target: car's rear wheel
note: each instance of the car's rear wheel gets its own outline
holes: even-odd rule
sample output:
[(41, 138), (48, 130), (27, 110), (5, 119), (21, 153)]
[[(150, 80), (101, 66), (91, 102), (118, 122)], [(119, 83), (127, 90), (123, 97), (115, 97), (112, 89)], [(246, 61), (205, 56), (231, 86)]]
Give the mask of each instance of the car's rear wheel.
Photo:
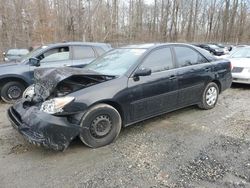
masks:
[(4, 84), (1, 90), (1, 96), (2, 100), (8, 103), (12, 103), (16, 101), (18, 99), (22, 97), (22, 94), (25, 89), (25, 86), (21, 83), (17, 81), (10, 81), (12, 82), (8, 82)]
[(212, 82), (208, 84), (205, 88), (203, 92), (202, 98), (200, 104), (198, 106), (202, 109), (210, 109), (214, 108), (217, 102), (219, 95), (219, 89), (216, 83)]
[(105, 104), (98, 104), (92, 107), (83, 115), (81, 123), (82, 130), (80, 134), (80, 138), (84, 144), (90, 147), (95, 148), (104, 146), (111, 143), (112, 142), (116, 139), (120, 132), (122, 124), (121, 119), (121, 117), (119, 113), (116, 109), (109, 105)]

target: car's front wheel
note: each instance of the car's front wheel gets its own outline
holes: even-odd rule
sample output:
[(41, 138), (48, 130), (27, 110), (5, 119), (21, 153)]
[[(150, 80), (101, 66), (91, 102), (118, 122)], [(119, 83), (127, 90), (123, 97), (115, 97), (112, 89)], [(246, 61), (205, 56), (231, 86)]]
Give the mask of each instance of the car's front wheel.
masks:
[(198, 106), (202, 109), (210, 109), (214, 108), (217, 102), (219, 95), (219, 89), (216, 83), (212, 82), (208, 84), (205, 88), (203, 92), (202, 98), (200, 104)]
[(17, 81), (11, 81), (6, 83), (2, 86), (1, 91), (1, 96), (2, 100), (8, 103), (12, 103), (16, 101), (18, 99), (22, 97), (22, 94), (25, 89), (25, 86), (21, 83)]
[(89, 109), (83, 116), (81, 123), (82, 130), (80, 134), (80, 138), (84, 144), (90, 147), (95, 148), (104, 146), (111, 143), (112, 142), (116, 139), (120, 132), (122, 124), (121, 117), (118, 111), (113, 107), (107, 104), (97, 104)]

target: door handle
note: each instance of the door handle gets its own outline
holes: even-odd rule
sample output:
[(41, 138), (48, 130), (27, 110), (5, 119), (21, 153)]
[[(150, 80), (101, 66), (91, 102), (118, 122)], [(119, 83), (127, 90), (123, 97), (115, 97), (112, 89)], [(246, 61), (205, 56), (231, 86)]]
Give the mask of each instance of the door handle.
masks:
[(67, 67), (71, 66), (72, 65), (66, 64), (63, 65)]
[(208, 72), (212, 69), (208, 67), (203, 69), (206, 70), (204, 71)]
[(168, 78), (171, 80), (173, 80), (177, 78), (177, 76), (176, 75), (172, 75)]

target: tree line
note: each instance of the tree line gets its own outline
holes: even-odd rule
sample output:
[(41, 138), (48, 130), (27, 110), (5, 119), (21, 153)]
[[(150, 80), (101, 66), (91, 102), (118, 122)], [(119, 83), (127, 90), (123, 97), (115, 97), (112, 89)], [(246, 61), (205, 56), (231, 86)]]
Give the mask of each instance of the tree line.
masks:
[(211, 42), (234, 43), (234, 44), (250, 42), (250, 0), (146, 0), (0, 0), (0, 50), (4, 50), (8, 48), (20, 48), (40, 45), (42, 44), (67, 41), (90, 41), (107, 42), (116, 45), (120, 45), (132, 43), (151, 42)]

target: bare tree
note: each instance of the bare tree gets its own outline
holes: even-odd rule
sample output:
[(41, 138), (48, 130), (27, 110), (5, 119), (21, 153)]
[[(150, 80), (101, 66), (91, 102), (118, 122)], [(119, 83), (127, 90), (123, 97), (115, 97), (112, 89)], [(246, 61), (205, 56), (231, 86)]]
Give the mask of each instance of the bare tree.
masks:
[(115, 44), (121, 44), (141, 42), (171, 41), (206, 42), (219, 41), (237, 43), (241, 42), (246, 43), (250, 42), (250, 33), (248, 32), (250, 28), (250, 0), (190, 0), (155, 0), (151, 3), (144, 0), (128, 0), (124, 1), (118, 0), (67, 0), (63, 1), (59, 0), (18, 0), (8, 1), (0, 0), (0, 50), (2, 51), (12, 47), (26, 47), (48, 43), (67, 41), (94, 41), (109, 42)]

